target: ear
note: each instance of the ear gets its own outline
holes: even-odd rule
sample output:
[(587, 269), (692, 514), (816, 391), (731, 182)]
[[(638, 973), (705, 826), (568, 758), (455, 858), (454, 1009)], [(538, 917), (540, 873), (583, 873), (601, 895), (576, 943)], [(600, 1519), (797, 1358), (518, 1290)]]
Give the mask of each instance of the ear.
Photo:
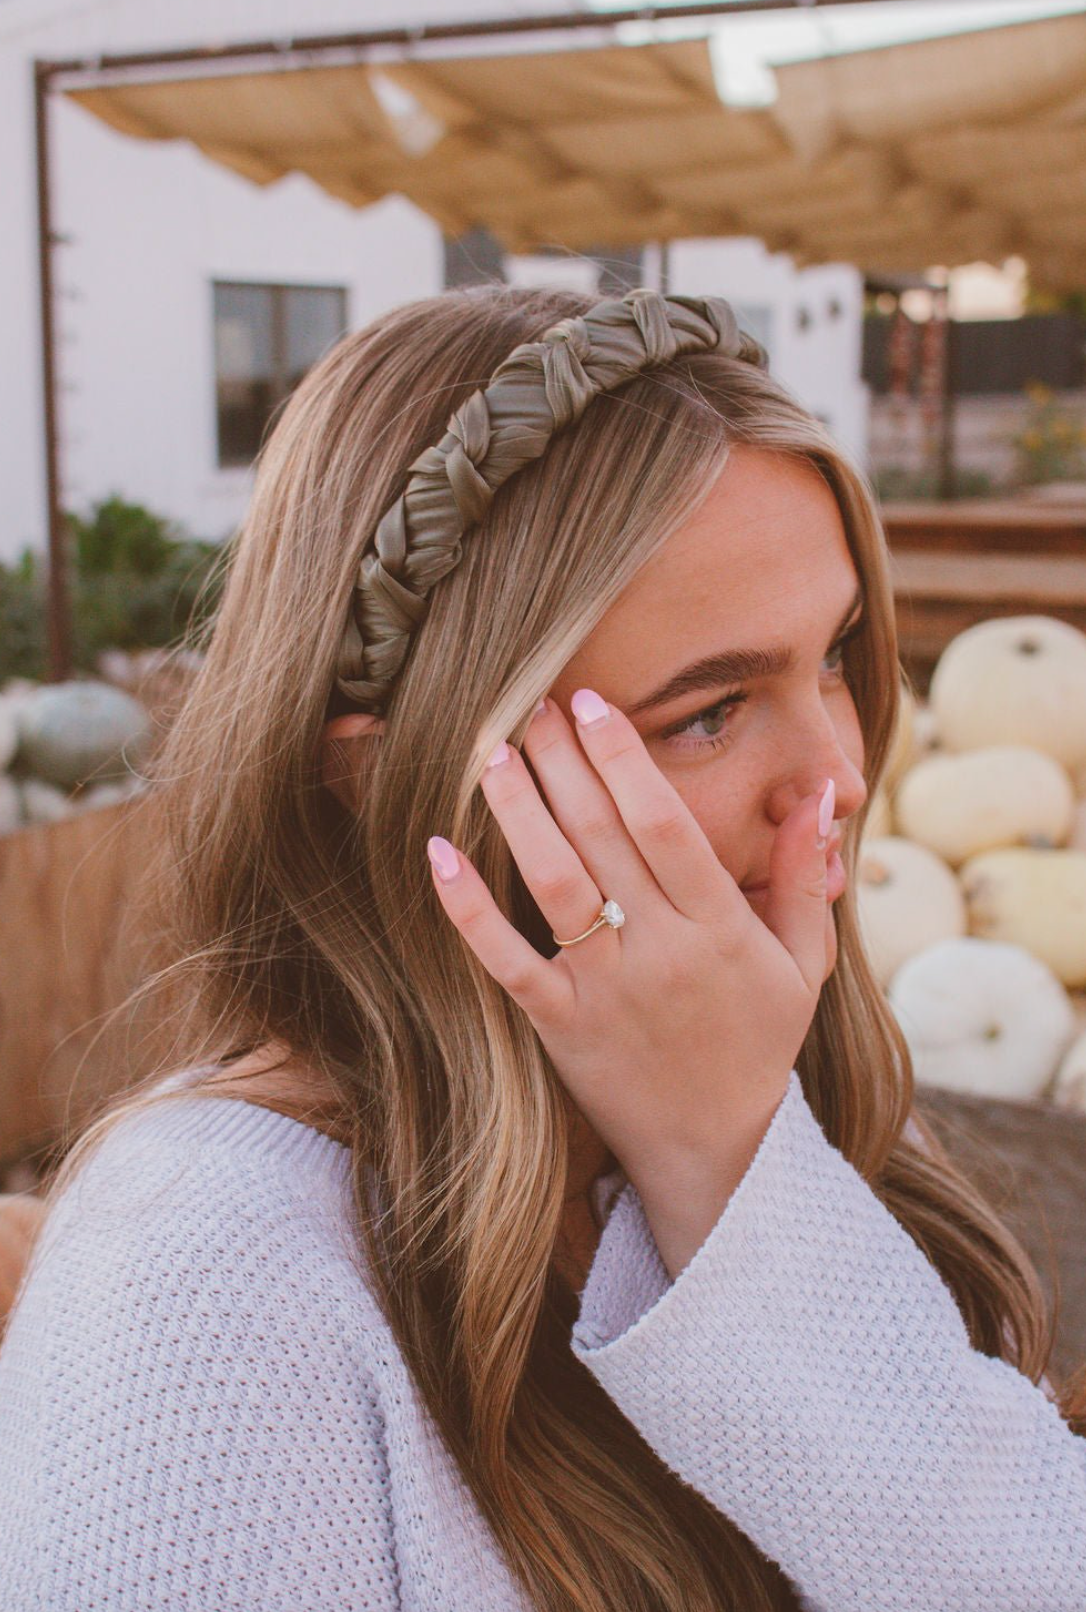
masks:
[(324, 724), (320, 744), (320, 760), (322, 781), (349, 811), (358, 809), (357, 784), (368, 750), (363, 747), (383, 733), (385, 724), (383, 719), (368, 713), (350, 713), (333, 718)]

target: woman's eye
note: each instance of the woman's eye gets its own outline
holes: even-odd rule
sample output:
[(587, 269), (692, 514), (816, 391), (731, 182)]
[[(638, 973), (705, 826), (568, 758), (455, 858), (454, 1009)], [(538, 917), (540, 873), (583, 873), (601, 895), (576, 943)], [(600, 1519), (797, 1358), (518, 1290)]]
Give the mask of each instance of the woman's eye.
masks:
[[(736, 693), (725, 698), (695, 714), (677, 726), (667, 730), (663, 736), (669, 747), (678, 750), (721, 750), (730, 738), (730, 727), (722, 733), (719, 727), (732, 707), (744, 703), (748, 697), (745, 693)], [(713, 730), (706, 736), (702, 736), (695, 731), (701, 725)]]
[[(681, 751), (720, 751), (730, 742), (734, 721), (728, 722), (727, 717), (732, 708), (745, 703), (749, 696), (743, 691), (726, 696), (709, 707), (703, 709), (673, 728), (666, 730), (662, 736), (669, 748)], [(828, 653), (824, 664), (832, 662), (831, 673), (836, 676), (842, 671), (843, 648), (859, 627), (858, 622), (836, 642)], [(696, 731), (699, 727), (710, 731), (700, 733)]]

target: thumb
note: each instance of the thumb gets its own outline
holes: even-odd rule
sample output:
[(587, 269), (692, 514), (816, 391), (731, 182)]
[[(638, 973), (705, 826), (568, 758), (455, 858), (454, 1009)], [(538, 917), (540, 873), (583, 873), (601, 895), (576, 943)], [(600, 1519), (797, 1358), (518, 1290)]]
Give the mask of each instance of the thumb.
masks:
[(769, 881), (763, 921), (791, 954), (812, 993), (818, 994), (823, 984), (826, 964), (827, 847), (817, 845), (818, 838), (827, 839), (834, 815), (835, 784), (832, 778), (800, 803), (779, 828), (770, 857)]

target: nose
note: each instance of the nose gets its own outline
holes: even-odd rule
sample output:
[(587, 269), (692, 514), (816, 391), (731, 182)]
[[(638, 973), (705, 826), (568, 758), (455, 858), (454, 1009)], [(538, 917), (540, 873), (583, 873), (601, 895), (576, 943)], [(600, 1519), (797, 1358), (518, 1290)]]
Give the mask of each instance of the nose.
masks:
[(835, 784), (835, 820), (845, 820), (856, 814), (864, 805), (868, 797), (868, 791), (861, 768), (842, 755), (839, 764), (823, 773), (821, 778), (833, 777)]
[(821, 787), (827, 778), (832, 778), (835, 785), (835, 821), (848, 819), (862, 808), (869, 795), (863, 773), (864, 751), (862, 734), (855, 716), (848, 722), (836, 722), (828, 709), (821, 704), (814, 732), (799, 735), (803, 753), (792, 779), (794, 794), (789, 810), (800, 800)]

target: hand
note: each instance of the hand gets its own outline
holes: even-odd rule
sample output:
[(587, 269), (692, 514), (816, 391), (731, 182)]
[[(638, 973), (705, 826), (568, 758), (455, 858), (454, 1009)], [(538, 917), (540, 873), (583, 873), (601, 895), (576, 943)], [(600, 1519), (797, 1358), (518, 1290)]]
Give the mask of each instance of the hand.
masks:
[[(442, 906), (483, 965), (527, 1014), (576, 1105), (620, 1162), (649, 1211), (652, 1204), (677, 1258), (699, 1224), (707, 1232), (745, 1171), (787, 1088), (789, 1075), (814, 1015), (826, 969), (826, 852), (816, 846), (818, 793), (804, 799), (780, 826), (773, 846), (764, 919), (757, 916), (678, 793), (654, 764), (634, 726), (613, 706), (598, 727), (572, 729), (552, 700), (528, 726), (523, 745), (546, 796), (546, 804), (522, 757), (511, 745), (504, 763), (486, 768), (481, 785), (529, 890), (553, 932), (563, 939), (583, 933), (608, 897), (618, 901), (628, 920), (620, 929), (605, 928), (546, 959), (505, 919), (471, 862), (450, 847), (445, 853), (457, 874), (450, 882), (434, 877)], [(676, 1217), (679, 1200), (690, 1205), (686, 1237)]]

